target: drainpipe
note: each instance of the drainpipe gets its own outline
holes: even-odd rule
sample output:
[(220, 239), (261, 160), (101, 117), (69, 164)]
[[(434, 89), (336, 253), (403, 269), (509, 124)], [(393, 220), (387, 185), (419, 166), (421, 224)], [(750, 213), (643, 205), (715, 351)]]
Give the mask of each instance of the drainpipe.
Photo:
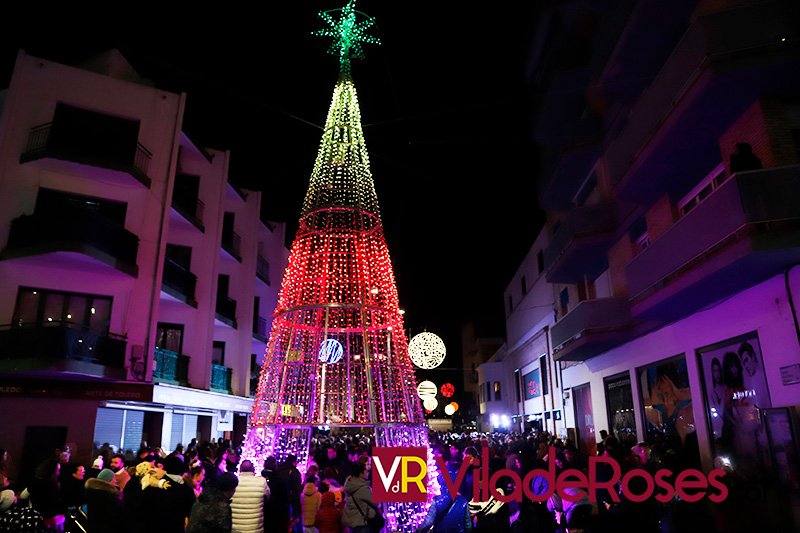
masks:
[[(553, 387), (553, 380), (552, 378), (554, 359), (551, 359), (551, 350), (549, 334), (549, 326), (545, 326), (545, 332), (547, 348), (545, 358), (548, 362), (548, 368), (547, 377), (549, 386), (548, 389), (551, 395), (551, 412), (555, 407), (555, 391)], [(551, 413), (551, 418), (553, 426), (553, 435), (556, 435), (556, 422), (554, 413)]]
[[(169, 218), (168, 213), (171, 207), (169, 191), (170, 187), (170, 178), (175, 176), (177, 168), (181, 129), (186, 98), (186, 93), (180, 93), (176, 114), (176, 120), (169, 162), (166, 184), (166, 193), (162, 205), (157, 248), (153, 274), (153, 282), (151, 286), (150, 315), (147, 326), (147, 334), (142, 359), (145, 366), (143, 381), (147, 381), (149, 366), (149, 357), (154, 321), (157, 321), (157, 304), (162, 284), (156, 282), (159, 278), (159, 273), (163, 265), (165, 253), (165, 230), (168, 225)], [(150, 375), (152, 382), (152, 371)]]
[(800, 326), (798, 323), (798, 319), (796, 310), (794, 304), (791, 290), (789, 280), (789, 275), (792, 269), (800, 265), (800, 263), (795, 263), (787, 268), (784, 273), (786, 290), (789, 303), (793, 318), (797, 336), (798, 340), (798, 344), (800, 344)]

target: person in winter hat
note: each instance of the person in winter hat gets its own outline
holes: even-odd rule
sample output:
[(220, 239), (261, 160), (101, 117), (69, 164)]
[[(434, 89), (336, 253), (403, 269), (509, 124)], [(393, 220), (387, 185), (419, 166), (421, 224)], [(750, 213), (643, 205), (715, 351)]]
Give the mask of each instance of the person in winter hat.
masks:
[(321, 497), (321, 503), (316, 515), (314, 525), (318, 530), (319, 533), (340, 533), (341, 527), (342, 508), (336, 506), (336, 500), (334, 492), (328, 490), (328, 485), (324, 482), (319, 485)]
[(317, 529), (314, 525), (316, 514), (320, 507), (321, 500), (321, 496), (314, 482), (315, 476), (312, 475), (307, 477), (303, 492), (301, 496), (302, 521), (304, 533), (317, 533)]

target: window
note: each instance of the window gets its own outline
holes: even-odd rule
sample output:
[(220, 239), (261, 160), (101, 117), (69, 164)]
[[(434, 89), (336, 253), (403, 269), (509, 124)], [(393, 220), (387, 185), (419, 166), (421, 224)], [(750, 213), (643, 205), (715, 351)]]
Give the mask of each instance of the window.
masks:
[(636, 251), (639, 252), (643, 251), (649, 244), (649, 233), (646, 231), (638, 237), (635, 241)]
[(522, 293), (523, 295), (527, 294), (528, 289), (527, 288), (526, 280), (525, 276), (522, 276), (521, 281)]
[(677, 205), (681, 217), (686, 215), (706, 198), (725, 181), (724, 165), (721, 163), (702, 179), (699, 184), (692, 189)]
[(568, 313), (569, 299), (569, 295), (568, 288), (563, 288), (560, 293), (560, 299), (561, 315), (563, 316)]
[(546, 354), (542, 354), (539, 359), (541, 373), (540, 371), (541, 378), (542, 384), (541, 382), (542, 394), (548, 394), (548, 389), (547, 358)]
[(132, 164), (137, 147), (140, 122), (57, 103), (48, 146), (55, 151), (78, 154), (106, 162), (121, 164)]
[(499, 402), (502, 398), (501, 393), (501, 387), (500, 382), (494, 382), (494, 400)]
[(191, 264), (192, 249), (189, 247), (167, 244), (166, 247), (165, 254), (168, 259), (185, 270), (189, 271)]
[(511, 295), (508, 296), (508, 301), (509, 311), (513, 311), (513, 299)]
[(53, 323), (62, 323), (78, 325), (105, 334), (109, 332), (112, 300), (110, 297), (19, 287), (14, 323), (20, 326)]
[(542, 273), (544, 270), (544, 261), (543, 250), (540, 250), (537, 254), (537, 265), (538, 273)]
[(486, 402), (492, 401), (491, 400), (491, 382), (486, 382), (486, 392), (485, 396), (486, 398)]
[(225, 358), (225, 342), (218, 341), (214, 341), (212, 351), (212, 363), (217, 365), (224, 366)]
[(182, 353), (182, 341), (184, 328), (183, 324), (157, 323), (156, 347), (171, 351), (177, 353)]
[(593, 171), (581, 188), (574, 201), (575, 205), (578, 207), (584, 206), (589, 198), (596, 189), (597, 188), (598, 180), (596, 171)]
[(88, 211), (99, 215), (121, 227), (124, 226), (127, 208), (127, 204), (94, 197), (80, 195), (44, 188), (40, 188), (37, 194), (35, 213), (51, 213), (55, 212), (62, 213), (66, 211), (74, 213), (75, 211), (84, 212)]

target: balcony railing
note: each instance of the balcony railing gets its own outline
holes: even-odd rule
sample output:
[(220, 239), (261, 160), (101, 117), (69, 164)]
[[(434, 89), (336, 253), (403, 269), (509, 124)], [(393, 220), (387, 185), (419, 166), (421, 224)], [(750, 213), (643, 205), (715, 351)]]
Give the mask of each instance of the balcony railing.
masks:
[(204, 230), (203, 222), (204, 208), (204, 204), (197, 196), (194, 192), (186, 188), (176, 186), (173, 192), (172, 206), (185, 218), (203, 232)]
[(257, 366), (251, 373), (250, 380), (249, 397), (254, 398), (256, 394), (261, 371), (261, 366)]
[(256, 271), (256, 275), (263, 281), (268, 285), (270, 285), (269, 274), (269, 262), (260, 255), (257, 256)]
[(266, 339), (267, 330), (267, 322), (265, 318), (260, 316), (255, 316), (254, 318), (253, 331), (254, 335), (259, 337), (261, 339)]
[(185, 297), (187, 302), (194, 302), (195, 292), (197, 280), (196, 276), (184, 267), (169, 258), (165, 258), (163, 277), (163, 283)]
[(586, 300), (580, 303), (552, 327), (551, 337), (557, 359), (585, 360), (627, 340), (627, 333), (633, 325), (628, 298), (623, 296)]
[(791, 200), (800, 188), (800, 166), (756, 170), (735, 174), (662, 234), (628, 263), (626, 270), (628, 291), (634, 304), (634, 314), (647, 318), (674, 319), (780, 272), (790, 265), (800, 253), (792, 229), (800, 220), (800, 203)]
[(79, 245), (84, 244), (127, 264), (135, 270), (139, 239), (134, 234), (99, 214), (89, 210), (65, 208), (59, 211), (51, 211), (29, 215), (23, 215), (12, 221), (6, 251), (22, 251), (29, 248), (46, 247), (45, 251), (35, 251), (36, 254), (54, 251), (75, 251), (86, 253)]
[(218, 317), (224, 319), (224, 321), (233, 327), (237, 329), (236, 316), (236, 312), (237, 302), (234, 300), (224, 295), (218, 294), (216, 302), (216, 313)]
[(212, 362), (210, 388), (215, 391), (229, 393), (227, 394), (232, 394), (231, 382), (232, 380), (232, 369), (221, 365), (213, 364)]
[(123, 162), (103, 157), (93, 153), (83, 153), (73, 148), (63, 148), (53, 145), (52, 138), (53, 122), (36, 126), (31, 129), (25, 153), (21, 157), (22, 163), (45, 158), (51, 158), (74, 162), (82, 164), (126, 172), (130, 174), (149, 188), (151, 180), (148, 175), (149, 167), (152, 157), (152, 153), (138, 141), (131, 161)]
[(77, 360), (119, 369), (124, 368), (126, 343), (125, 337), (106, 333), (75, 323), (64, 321), (52, 321), (45, 324), (15, 324), (0, 327), (0, 360), (22, 359)]
[(221, 245), (223, 249), (231, 255), (235, 259), (240, 262), (242, 259), (240, 254), (241, 244), (241, 237), (235, 232), (231, 232), (228, 234), (223, 234)]
[(153, 381), (169, 383), (174, 385), (189, 386), (188, 378), (189, 356), (184, 355), (168, 350), (156, 347), (154, 351), (155, 367), (153, 374)]
[(611, 236), (618, 225), (618, 209), (616, 203), (611, 202), (575, 208), (572, 209), (551, 240), (544, 252), (544, 259), (548, 282), (561, 282), (568, 283), (583, 279), (587, 274), (591, 279), (601, 273), (607, 260), (607, 248), (611, 243)]

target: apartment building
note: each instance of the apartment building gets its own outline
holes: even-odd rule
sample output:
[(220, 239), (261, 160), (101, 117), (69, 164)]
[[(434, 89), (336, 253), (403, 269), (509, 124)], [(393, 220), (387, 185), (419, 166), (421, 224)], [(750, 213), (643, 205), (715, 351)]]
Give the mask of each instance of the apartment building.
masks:
[(800, 202), (800, 36), (795, 24), (799, 7), (793, 2), (676, 2), (667, 9), (655, 2), (621, 2), (606, 5), (577, 1), (547, 7), (538, 21), (537, 34), (542, 36), (531, 55), (529, 76), (542, 95), (533, 134), (545, 151), (539, 182), (540, 205), (546, 212), (549, 241), (543, 253), (544, 270), (554, 292), (555, 322), (549, 328), (551, 348), (561, 379), (564, 420), (583, 452), (594, 453), (602, 428), (622, 441), (637, 442), (658, 438), (679, 439), (687, 454), (707, 471), (726, 462), (750, 479), (763, 499), (757, 504), (777, 527), (791, 522), (792, 502), (776, 493), (800, 488), (797, 428), (800, 393), (800, 340), (796, 304), (800, 289)]
[(19, 52), (9, 88), (4, 92), (0, 136), (0, 335), (0, 426), (4, 427), (2, 445), (16, 461), (23, 477), (47, 451), (68, 442), (77, 461), (89, 461), (93, 445), (107, 442), (121, 448), (137, 450), (142, 440), (169, 450), (194, 438), (242, 437), (251, 405), (251, 379), (266, 326), (264, 318), (277, 303), (276, 289), (289, 254), (284, 245), (284, 224), (260, 222), (261, 193), (237, 188), (227, 180), (231, 153), (202, 148), (182, 128), (186, 95), (166, 92), (141, 79), (118, 51), (113, 50), (76, 66), (66, 66)]

